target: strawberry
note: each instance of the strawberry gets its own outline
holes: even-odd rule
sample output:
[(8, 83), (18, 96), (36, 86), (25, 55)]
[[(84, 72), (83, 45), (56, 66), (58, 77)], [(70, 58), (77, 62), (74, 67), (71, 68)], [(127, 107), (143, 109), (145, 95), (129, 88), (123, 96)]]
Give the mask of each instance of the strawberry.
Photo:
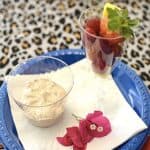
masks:
[[(96, 32), (92, 28), (89, 27), (86, 27), (86, 31), (88, 32), (86, 33), (87, 38), (89, 41), (94, 42), (96, 38), (92, 36), (92, 35), (96, 35)], [(90, 34), (92, 34), (91, 36)], [(90, 33), (90, 34), (89, 34)]]
[(100, 45), (102, 50), (105, 54), (109, 54), (112, 53), (113, 50), (111, 44), (110, 46), (109, 40), (105, 39), (100, 39)]
[(93, 61), (92, 59), (92, 64), (95, 69), (100, 71), (100, 72), (104, 70), (106, 66), (106, 62), (103, 60), (101, 51), (99, 51), (95, 59)]
[(96, 35), (96, 33), (92, 28), (88, 27), (86, 27), (86, 31), (91, 34)]
[(101, 51), (100, 50), (97, 57), (98, 61), (98, 65), (100, 69), (100, 70), (104, 70), (106, 66), (106, 63), (103, 59)]
[(122, 52), (123, 51), (121, 46), (119, 45), (114, 45), (113, 49), (114, 53), (114, 57), (118, 57), (121, 56)]
[(100, 70), (104, 70), (106, 66), (106, 62), (102, 59), (99, 59), (99, 66)]
[(100, 19), (97, 17), (89, 19), (86, 21), (85, 28), (87, 28), (87, 27), (92, 29), (93, 31), (94, 29), (95, 35), (99, 36), (97, 35), (99, 35), (100, 27)]

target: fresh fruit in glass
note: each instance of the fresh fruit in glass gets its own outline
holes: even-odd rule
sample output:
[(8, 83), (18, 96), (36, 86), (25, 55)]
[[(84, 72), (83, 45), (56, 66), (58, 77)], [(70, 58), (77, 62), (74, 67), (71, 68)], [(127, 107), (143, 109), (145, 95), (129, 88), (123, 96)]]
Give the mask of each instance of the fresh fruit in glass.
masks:
[(81, 34), (83, 45), (86, 51), (86, 55), (92, 66), (95, 72), (102, 73), (110, 73), (111, 71), (112, 66), (114, 63), (116, 58), (118, 58), (122, 55), (125, 43), (126, 40), (133, 37), (133, 32), (132, 28), (136, 25), (137, 25), (138, 21), (137, 19), (130, 19), (128, 15), (128, 11), (126, 9), (122, 9), (112, 4), (108, 3), (106, 3), (104, 7), (104, 9), (98, 8), (100, 7), (94, 8), (90, 8), (84, 11), (81, 15), (79, 20), (79, 24), (81, 29)]

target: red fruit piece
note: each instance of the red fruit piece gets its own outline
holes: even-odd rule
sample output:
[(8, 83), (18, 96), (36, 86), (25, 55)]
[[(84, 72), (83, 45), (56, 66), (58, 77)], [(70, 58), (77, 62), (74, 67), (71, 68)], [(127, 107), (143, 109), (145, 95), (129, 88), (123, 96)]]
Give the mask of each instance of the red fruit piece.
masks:
[(86, 31), (91, 34), (96, 35), (96, 33), (92, 28), (88, 27), (86, 27)]
[(79, 124), (79, 128), (83, 143), (85, 144), (91, 141), (93, 138), (89, 133), (89, 131), (88, 127), (91, 123), (87, 120), (81, 120)]
[[(86, 31), (87, 31), (86, 36), (87, 36), (87, 40), (89, 40), (90, 42), (94, 42), (96, 38), (92, 36), (92, 35), (96, 35), (95, 31), (92, 28), (89, 28), (89, 27), (86, 28)], [(91, 35), (91, 34), (93, 34)], [(90, 34), (89, 33), (90, 33)], [(88, 42), (88, 41), (87, 42)]]
[(99, 35), (100, 27), (100, 19), (97, 17), (92, 18), (87, 20), (86, 21), (85, 27), (87, 28), (87, 27), (92, 29), (93, 31), (94, 29), (95, 35)]
[(99, 35), (99, 31), (100, 25), (99, 27), (100, 21), (100, 19), (98, 18), (90, 18), (92, 19), (88, 19), (85, 24), (85, 29), (87, 33), (85, 33), (87, 37), (87, 40), (90, 40), (86, 42), (92, 42), (92, 43), (97, 39), (93, 36), (92, 35), (98, 36)]
[(99, 62), (99, 66), (101, 70), (104, 70), (106, 66), (106, 65), (105, 61), (100, 59)]
[(73, 144), (74, 145), (79, 148), (83, 148), (84, 146), (83, 142), (82, 141), (81, 135), (78, 127), (69, 127), (71, 128), (67, 128), (67, 133), (71, 140), (72, 140)]
[(100, 70), (104, 70), (106, 66), (106, 62), (103, 60), (101, 52), (100, 51), (98, 56), (97, 60), (98, 58), (98, 63)]
[(95, 59), (92, 60), (92, 63), (93, 67), (96, 71), (97, 72), (101, 71), (99, 72), (101, 72), (102, 70), (103, 72), (106, 66), (106, 62), (103, 60), (101, 52), (102, 51), (98, 51), (96, 56)]
[(114, 53), (114, 57), (118, 57), (121, 56), (122, 52), (123, 51), (121, 46), (119, 45), (114, 45), (113, 48)]
[(64, 137), (57, 137), (57, 141), (61, 144), (65, 146), (69, 146), (73, 145), (73, 143), (70, 137), (69, 137), (66, 133)]
[(113, 50), (111, 45), (110, 44), (108, 40), (104, 39), (100, 39), (100, 45), (102, 50), (105, 54), (109, 54), (112, 53)]

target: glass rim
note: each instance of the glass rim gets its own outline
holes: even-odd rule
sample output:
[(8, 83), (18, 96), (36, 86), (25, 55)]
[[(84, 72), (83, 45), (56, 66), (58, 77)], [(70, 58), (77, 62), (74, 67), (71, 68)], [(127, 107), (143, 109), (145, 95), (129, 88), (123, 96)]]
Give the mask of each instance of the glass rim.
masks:
[(78, 24), (81, 30), (86, 33), (93, 37), (94, 38), (98, 39), (102, 39), (106, 40), (109, 39), (107, 40), (113, 39), (117, 39), (124, 38), (124, 37), (120, 35), (116, 37), (107, 37), (99, 36), (92, 34), (85, 30), (85, 29), (82, 25), (81, 21), (84, 14), (88, 12), (89, 10), (93, 10), (94, 8), (98, 8), (98, 5), (97, 7), (93, 7), (86, 9), (83, 11), (82, 11), (80, 16), (78, 20)]
[[(73, 87), (74, 83), (73, 74), (70, 67), (67, 63), (60, 59), (52, 56), (46, 56), (42, 55), (44, 56), (38, 56), (31, 58), (28, 59), (23, 62), (20, 63), (16, 65), (16, 67), (8, 74), (11, 76), (15, 76), (20, 74), (20, 73), (13, 74), (15, 70), (16, 70), (24, 64), (29, 61), (41, 58), (46, 58), (55, 60), (65, 65), (63, 66), (66, 67), (67, 67), (70, 73), (71, 77), (71, 84), (68, 89), (67, 92), (65, 89), (66, 94), (65, 92), (65, 95), (60, 98), (56, 101), (52, 103), (45, 105), (31, 105), (23, 103), (15, 99), (17, 98), (14, 97), (14, 93), (13, 95), (10, 89), (7, 90), (10, 92), (10, 96), (12, 97), (16, 104), (22, 107), (22, 106), (29, 107), (37, 108), (46, 107), (57, 104), (58, 103), (64, 100), (64, 99), (71, 91)], [(23, 75), (24, 75), (26, 74), (21, 74)], [(28, 75), (30, 75), (29, 73)]]

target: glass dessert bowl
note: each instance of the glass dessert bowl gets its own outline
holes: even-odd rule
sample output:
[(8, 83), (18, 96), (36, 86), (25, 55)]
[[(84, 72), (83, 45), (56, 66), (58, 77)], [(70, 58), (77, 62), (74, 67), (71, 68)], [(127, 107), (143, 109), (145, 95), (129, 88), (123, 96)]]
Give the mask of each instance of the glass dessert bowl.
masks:
[(15, 102), (23, 111), (25, 115), (30, 121), (33, 125), (41, 127), (47, 127), (55, 123), (62, 115), (65, 110), (65, 102), (67, 98), (67, 96), (70, 92), (73, 86), (73, 78), (72, 73), (69, 67), (66, 63), (59, 59), (53, 57), (43, 56), (39, 56), (35, 58), (32, 58), (18, 65), (17, 66), (10, 74), (7, 78), (7, 85), (10, 96)]
[(81, 36), (84, 49), (85, 47), (86, 55), (87, 57), (92, 66), (93, 70), (98, 73), (111, 73), (111, 69), (114, 63), (116, 58), (119, 58), (122, 54), (126, 44), (126, 40), (127, 38), (131, 38), (133, 36), (133, 32), (131, 28), (135, 26), (137, 24), (137, 20), (133, 20), (129, 19), (127, 10), (124, 10), (112, 4), (108, 3), (105, 3), (104, 8), (96, 7), (90, 8), (84, 11), (81, 15), (79, 19), (79, 26), (81, 30)]

